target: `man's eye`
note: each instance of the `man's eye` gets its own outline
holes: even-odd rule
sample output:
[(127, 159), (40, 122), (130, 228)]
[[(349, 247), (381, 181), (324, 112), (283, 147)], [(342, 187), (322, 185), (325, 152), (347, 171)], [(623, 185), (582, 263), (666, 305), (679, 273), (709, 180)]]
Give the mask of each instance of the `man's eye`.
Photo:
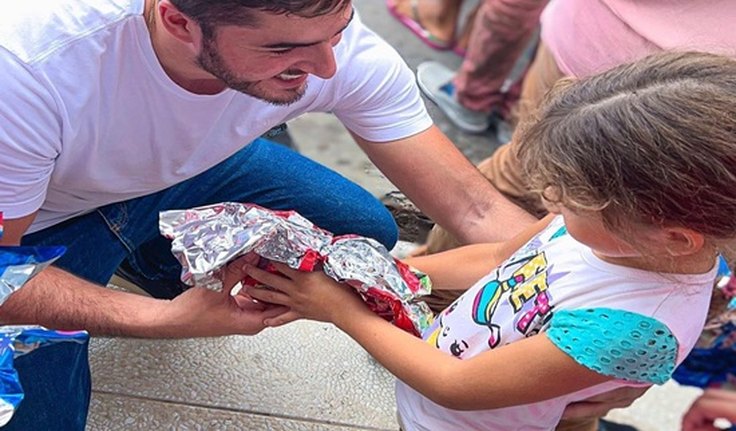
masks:
[(286, 48), (288, 49), (271, 50), (270, 53), (274, 55), (281, 55), (289, 53), (293, 51), (293, 48)]

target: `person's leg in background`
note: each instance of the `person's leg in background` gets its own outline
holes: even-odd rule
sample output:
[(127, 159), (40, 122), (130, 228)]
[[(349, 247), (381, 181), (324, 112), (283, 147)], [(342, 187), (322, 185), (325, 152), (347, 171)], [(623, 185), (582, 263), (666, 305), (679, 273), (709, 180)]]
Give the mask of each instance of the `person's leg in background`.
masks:
[(460, 16), (463, 0), (386, 0), (387, 6), (391, 14), (414, 33), (417, 37), (430, 47), (442, 50), (454, 47), (457, 30), (457, 23)]
[[(491, 156), (480, 163), (478, 167), (482, 174), (504, 195), (520, 206), (533, 214), (540, 216), (546, 213), (540, 199), (529, 191), (520, 169), (520, 165), (514, 150), (515, 144), (513, 136), (511, 142), (505, 144), (498, 148)], [(546, 93), (551, 89), (558, 80), (564, 77), (552, 55), (542, 42), (538, 48), (535, 58), (523, 83), (521, 95), (519, 102), (519, 122), (524, 121), (542, 102)]]
[(518, 98), (520, 81), (524, 74), (518, 70), (525, 70), (526, 58), (523, 54), (534, 37), (542, 11), (548, 0), (484, 0), (480, 4), (470, 32), (469, 44), (463, 63), (457, 72), (438, 62), (424, 62), (417, 67), (417, 81), (424, 94), (437, 105), (458, 128), (469, 133), (483, 133), (500, 118), (509, 119), (511, 108)]
[(504, 117), (508, 116), (510, 108), (506, 93), (510, 90), (507, 81), (514, 67), (532, 38), (539, 23), (539, 18), (548, 0), (484, 0), (479, 6), (479, 10), (474, 21), (466, 56), (453, 80), (456, 88), (458, 102), (468, 110), (490, 113), (496, 109)]

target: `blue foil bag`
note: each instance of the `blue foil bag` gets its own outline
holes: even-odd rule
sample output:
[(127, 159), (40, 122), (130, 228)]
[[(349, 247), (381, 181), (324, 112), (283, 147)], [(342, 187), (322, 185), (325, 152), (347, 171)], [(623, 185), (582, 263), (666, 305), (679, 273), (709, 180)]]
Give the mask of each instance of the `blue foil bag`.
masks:
[[(82, 344), (88, 342), (88, 334), (84, 331), (76, 331), (72, 332), (49, 330), (39, 326), (0, 326), (0, 426), (7, 424), (17, 409), (23, 398), (23, 390), (18, 374), (13, 365), (14, 359), (40, 348), (62, 342), (74, 342)], [(6, 299), (42, 270), (59, 258), (66, 251), (65, 247), (56, 246), (48, 247), (20, 247), (0, 246), (0, 304), (4, 303)]]

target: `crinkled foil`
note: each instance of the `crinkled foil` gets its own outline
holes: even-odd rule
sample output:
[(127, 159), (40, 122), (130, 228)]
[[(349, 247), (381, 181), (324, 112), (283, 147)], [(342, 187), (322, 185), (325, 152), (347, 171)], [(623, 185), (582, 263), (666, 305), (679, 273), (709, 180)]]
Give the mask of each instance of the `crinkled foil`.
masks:
[(0, 306), (14, 292), (24, 285), (25, 283), (61, 256), (67, 249), (61, 246), (37, 246), (39, 247), (0, 246)]
[(307, 220), (294, 212), (286, 212), (276, 213), (255, 205), (247, 205), (235, 203), (224, 203), (186, 210), (173, 210), (160, 213), (159, 227), (162, 234), (172, 240), (172, 252), (182, 265), (181, 280), (189, 286), (203, 286), (215, 290), (220, 290), (222, 286), (217, 272), (228, 262), (239, 256), (253, 252), (264, 258), (283, 263), (295, 269), (300, 269), (312, 252), (321, 250), (330, 243), (332, 235), (316, 228)]
[(369, 305), (373, 311), (394, 322), (397, 326), (418, 334), (431, 324), (433, 315), (427, 304), (417, 298), (431, 293), (431, 283), (426, 275), (418, 271), (409, 269), (406, 265), (394, 259), (382, 245), (373, 239), (351, 235), (336, 238), (326, 250), (323, 269), (326, 274), (337, 281), (345, 283), (355, 288)]
[(252, 252), (263, 258), (287, 264), (291, 268), (304, 271), (311, 271), (321, 266), (325, 273), (332, 278), (355, 288), (372, 310), (403, 329), (418, 335), (432, 322), (432, 311), (418, 298), (431, 292), (431, 283), (426, 275), (409, 269), (406, 265), (394, 259), (382, 245), (372, 239), (351, 235), (337, 237), (315, 226), (309, 221), (294, 211), (272, 211), (252, 204), (223, 203), (191, 209), (160, 212), (160, 232), (172, 240), (172, 252), (182, 265), (182, 281), (189, 285), (196, 285), (218, 290), (222, 288), (219, 278), (220, 269), (231, 260)]

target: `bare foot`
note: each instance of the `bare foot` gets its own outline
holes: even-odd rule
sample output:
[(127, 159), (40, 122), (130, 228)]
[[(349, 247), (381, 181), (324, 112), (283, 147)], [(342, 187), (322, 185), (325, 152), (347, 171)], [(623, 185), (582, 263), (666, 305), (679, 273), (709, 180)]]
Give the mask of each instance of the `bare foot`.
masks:
[[(415, 0), (417, 4), (418, 23), (438, 40), (446, 41), (449, 46), (454, 40), (462, 0)], [(394, 0), (397, 13), (416, 20), (412, 6), (412, 0)]]

